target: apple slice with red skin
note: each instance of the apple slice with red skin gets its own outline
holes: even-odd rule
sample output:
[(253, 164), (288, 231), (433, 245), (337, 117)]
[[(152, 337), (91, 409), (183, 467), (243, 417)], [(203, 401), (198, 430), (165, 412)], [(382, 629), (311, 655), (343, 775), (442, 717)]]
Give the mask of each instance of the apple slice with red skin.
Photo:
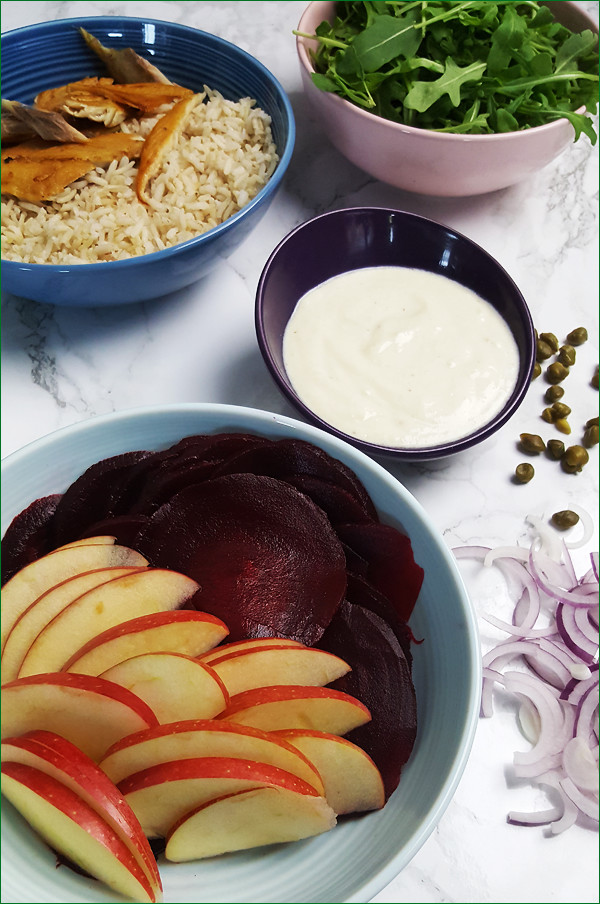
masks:
[(300, 647), (305, 646), (301, 642), (289, 638), (273, 637), (264, 637), (262, 638), (253, 638), (235, 641), (221, 644), (202, 654), (198, 658), (209, 664), (226, 656), (232, 653), (243, 652), (249, 649), (254, 649), (259, 645), (264, 648), (268, 646), (273, 646), (278, 648), (291, 646)]
[(357, 699), (343, 692), (329, 688), (291, 685), (273, 685), (249, 690), (233, 696), (227, 709), (220, 715), (219, 719), (260, 728), (266, 731), (303, 727), (329, 731), (334, 734), (343, 735), (355, 728), (369, 722), (371, 718), (368, 708)]
[(337, 815), (380, 809), (385, 803), (385, 797), (383, 781), (380, 773), (372, 759), (359, 747), (346, 739), (326, 732), (321, 732), (308, 729), (294, 729), (272, 732), (275, 737), (288, 741), (306, 756), (318, 770), (324, 783), (325, 797)]
[(1, 668), (2, 683), (16, 679), (24, 659), (32, 644), (43, 629), (55, 616), (83, 594), (105, 582), (134, 572), (137, 567), (113, 567), (92, 570), (75, 575), (52, 587), (35, 600), (17, 619), (7, 637), (5, 645), (2, 651)]
[(123, 841), (146, 874), (156, 897), (162, 895), (162, 885), (155, 857), (137, 819), (114, 784), (90, 758), (69, 741), (51, 732), (37, 730), (21, 736), (4, 740), (1, 745), (2, 762), (17, 762), (33, 767), (55, 779), (75, 793), (101, 817)]
[(293, 774), (274, 766), (240, 758), (226, 757), (202, 757), (167, 762), (155, 765), (129, 776), (118, 784), (119, 789), (133, 810), (148, 838), (165, 837), (172, 826), (187, 813), (206, 802), (223, 795), (256, 787), (281, 787), (314, 797), (320, 797), (313, 786), (303, 781)]
[(113, 889), (119, 894), (140, 902), (154, 902), (160, 899), (155, 893), (145, 873), (130, 850), (102, 817), (74, 791), (44, 772), (23, 763), (8, 762), (2, 764), (1, 792), (52, 848)]
[(2, 590), (1, 643), (3, 649), (9, 632), (20, 615), (46, 590), (76, 574), (95, 569), (116, 566), (147, 566), (149, 561), (139, 553), (129, 548), (116, 545), (94, 544), (61, 549), (51, 552), (27, 565), (19, 571), (4, 585)]
[(279, 843), (291, 842), (314, 836), (330, 830), (336, 823), (335, 813), (323, 797), (311, 797), (286, 788), (274, 787), (258, 787), (249, 790), (235, 792), (205, 803), (183, 817), (170, 829), (166, 839), (165, 856), (168, 861), (182, 862), (215, 856), (225, 853)]
[(236, 695), (244, 691), (268, 685), (290, 685), (323, 686), (345, 675), (351, 669), (344, 660), (325, 651), (305, 646), (285, 646), (271, 645), (261, 646), (260, 639), (257, 639), (257, 646), (231, 652), (222, 657), (211, 659), (211, 665), (224, 683), (230, 695)]
[(205, 756), (234, 757), (269, 764), (291, 773), (314, 787), (319, 794), (324, 795), (324, 787), (317, 769), (297, 748), (275, 734), (250, 727), (220, 720), (186, 720), (150, 728), (122, 738), (109, 748), (99, 765), (116, 785), (128, 776), (159, 763)]
[(218, 617), (196, 610), (180, 609), (141, 616), (124, 622), (97, 635), (77, 650), (65, 664), (62, 670), (94, 675), (98, 675), (125, 659), (144, 653), (167, 651), (198, 657), (217, 646), (228, 634), (228, 627)]
[(212, 667), (192, 657), (173, 652), (151, 652), (132, 657), (117, 664), (104, 672), (100, 677), (125, 687), (147, 703), (161, 724), (188, 719), (210, 719), (226, 709), (230, 698), (226, 687)]
[(158, 724), (156, 717), (148, 705), (126, 688), (101, 678), (64, 672), (28, 676), (4, 685), (1, 690), (1, 738), (18, 736), (37, 729), (52, 731), (69, 740), (96, 762), (109, 747), (121, 738), (132, 733)]
[(59, 671), (78, 649), (100, 633), (132, 618), (157, 612), (178, 609), (190, 600), (198, 590), (197, 583), (184, 574), (160, 568), (145, 568), (106, 583), (80, 596), (53, 618), (39, 633), (27, 652), (19, 670), (19, 677), (46, 672)]
[(98, 536), (92, 536), (71, 541), (58, 549), (62, 549), (82, 546), (97, 545), (114, 545), (116, 541), (115, 537), (111, 535), (100, 535)]

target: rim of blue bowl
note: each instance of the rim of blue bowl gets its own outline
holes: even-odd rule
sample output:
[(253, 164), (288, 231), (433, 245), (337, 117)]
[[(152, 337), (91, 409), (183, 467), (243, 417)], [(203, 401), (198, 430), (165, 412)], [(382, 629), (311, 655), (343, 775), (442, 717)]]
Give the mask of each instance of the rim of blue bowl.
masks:
[[(255, 328), (258, 344), (266, 365), (281, 392), (310, 422), (370, 455), (377, 455), (413, 462), (437, 459), (466, 450), (488, 438), (509, 420), (524, 400), (531, 381), (536, 355), (534, 325), (530, 310), (519, 288), (502, 265), (480, 245), (465, 235), (452, 228), (427, 217), (399, 209), (375, 206), (357, 206), (340, 208), (320, 214), (305, 221), (294, 228), (278, 243), (269, 256), (260, 275), (255, 298)], [(410, 220), (425, 222), (437, 229), (443, 230), (480, 252), (506, 279), (514, 289), (515, 295), (520, 302), (526, 342), (525, 358), (520, 352), (521, 364), (521, 374), (509, 399), (497, 415), (477, 430), (457, 440), (424, 447), (397, 447), (372, 443), (358, 438), (335, 427), (320, 417), (299, 398), (284, 370), (279, 367), (271, 350), (264, 321), (264, 290), (271, 266), (282, 249), (300, 232), (320, 220), (364, 212), (377, 212), (400, 215)]]
[(255, 57), (235, 44), (209, 32), (180, 24), (148, 17), (108, 16), (90, 16), (59, 19), (17, 28), (1, 33), (5, 51), (22, 36), (37, 31), (54, 32), (67, 24), (85, 27), (91, 23), (112, 24), (116, 27), (121, 22), (157, 25), (171, 29), (183, 34), (203, 35), (227, 49), (232, 48), (260, 71), (275, 88), (284, 108), (288, 124), (285, 145), (279, 159), (275, 170), (269, 180), (251, 201), (225, 221), (198, 236), (161, 250), (120, 260), (90, 263), (66, 264), (41, 264), (20, 262), (2, 258), (2, 266), (27, 271), (43, 272), (86, 267), (85, 272), (91, 275), (100, 267), (104, 273), (108, 263), (112, 269), (125, 270), (142, 262), (150, 262), (171, 257), (208, 240), (212, 241), (221, 234), (230, 230), (278, 188), (288, 168), (294, 149), (296, 133), (295, 118), (289, 97), (278, 80), (268, 68)]

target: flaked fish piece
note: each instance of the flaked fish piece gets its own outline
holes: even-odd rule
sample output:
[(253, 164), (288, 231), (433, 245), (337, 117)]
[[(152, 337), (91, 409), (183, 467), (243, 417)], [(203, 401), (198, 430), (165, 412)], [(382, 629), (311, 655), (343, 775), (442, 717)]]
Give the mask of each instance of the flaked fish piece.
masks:
[(77, 118), (85, 118), (102, 123), (108, 128), (119, 125), (132, 115), (132, 111), (144, 114), (155, 113), (166, 104), (170, 104), (192, 94), (191, 90), (174, 84), (148, 83), (114, 84), (112, 78), (86, 78), (69, 84), (41, 92), (35, 99), (35, 105), (44, 110), (53, 110)]
[(59, 113), (42, 110), (6, 99), (2, 99), (1, 106), (1, 139), (3, 145), (12, 144), (37, 136), (47, 141), (62, 142), (87, 142), (87, 136), (69, 124)]
[(25, 142), (2, 152), (1, 184), (2, 192), (26, 201), (37, 202), (48, 200), (60, 193), (67, 185), (99, 166), (107, 166), (112, 160), (127, 157), (135, 160), (141, 153), (144, 143), (139, 137), (118, 132), (104, 132), (90, 139), (83, 145), (78, 143), (54, 145), (38, 141)]
[(166, 113), (159, 120), (146, 138), (140, 159), (136, 184), (136, 192), (139, 200), (146, 204), (151, 204), (151, 196), (149, 190), (149, 183), (155, 176), (159, 174), (166, 155), (175, 146), (187, 124), (191, 115), (196, 107), (203, 101), (205, 94), (200, 92), (178, 102)]
[(160, 82), (168, 85), (171, 81), (155, 66), (139, 55), (131, 48), (118, 49), (106, 47), (94, 36), (81, 27), (80, 32), (90, 48), (105, 64), (109, 73), (117, 83)]

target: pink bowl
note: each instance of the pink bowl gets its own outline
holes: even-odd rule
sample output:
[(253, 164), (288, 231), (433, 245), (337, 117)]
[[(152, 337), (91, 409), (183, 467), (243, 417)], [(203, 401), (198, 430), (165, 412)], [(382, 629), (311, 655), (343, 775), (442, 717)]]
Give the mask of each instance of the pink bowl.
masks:
[[(317, 89), (310, 78), (314, 71), (309, 52), (318, 42), (297, 36), (297, 47), (304, 90), (312, 109), (334, 146), (355, 165), (376, 178), (396, 187), (421, 194), (452, 197), (475, 195), (503, 188), (527, 178), (551, 162), (573, 142), (574, 132), (570, 123), (564, 119), (526, 130), (494, 135), (457, 135), (430, 131), (395, 123), (368, 112), (334, 94)], [(575, 32), (588, 28), (597, 32), (597, 26), (574, 2), (548, 2), (557, 19)], [(323, 20), (333, 22), (336, 2), (313, 2), (308, 5), (298, 25), (298, 31), (311, 35)]]

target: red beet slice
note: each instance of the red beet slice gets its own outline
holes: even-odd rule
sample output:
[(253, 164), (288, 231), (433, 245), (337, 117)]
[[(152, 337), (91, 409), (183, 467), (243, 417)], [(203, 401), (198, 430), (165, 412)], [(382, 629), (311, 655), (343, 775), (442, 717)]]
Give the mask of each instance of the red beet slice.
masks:
[(249, 474), (233, 474), (187, 487), (156, 511), (133, 545), (156, 566), (171, 568), (185, 573), (197, 581), (201, 588), (194, 601), (196, 607), (222, 618), (230, 629), (229, 640), (265, 636), (285, 636), (312, 645), (321, 637), (342, 599), (346, 584), (345, 558), (342, 547), (325, 514), (308, 498), (284, 482), (269, 477)]
[(305, 474), (301, 474), (294, 476), (287, 476), (286, 481), (311, 498), (327, 515), (334, 526), (340, 522), (362, 522), (372, 520), (372, 516), (366, 512), (361, 503), (356, 500), (355, 496), (331, 481)]
[(50, 551), (49, 528), (50, 524), (61, 498), (61, 494), (55, 494), (38, 498), (12, 520), (2, 540), (1, 547), (2, 585), (26, 565)]
[(382, 618), (391, 628), (400, 644), (410, 667), (412, 663), (412, 655), (411, 644), (414, 640), (412, 632), (408, 626), (399, 616), (395, 608), (386, 596), (380, 592), (368, 582), (365, 577), (355, 574), (348, 570), (347, 577), (346, 599), (350, 602), (366, 608)]
[(88, 468), (64, 493), (52, 520), (52, 539), (54, 547), (62, 545), (80, 537), (89, 526), (108, 517), (113, 514), (113, 501), (118, 498), (122, 481), (128, 478), (133, 465), (152, 454), (145, 451), (132, 451), (101, 460)]
[(371, 710), (372, 721), (348, 733), (347, 738), (363, 748), (372, 758), (381, 772), (387, 799), (398, 785), (403, 765), (407, 762), (415, 742), (417, 723), (416, 697), (410, 669), (402, 648), (390, 626), (379, 616), (367, 609), (344, 600), (340, 605), (328, 628), (319, 642), (318, 646), (346, 660), (353, 670), (330, 685), (356, 697)]
[(140, 515), (118, 515), (90, 525), (81, 535), (79, 539), (83, 539), (101, 535), (114, 536), (117, 544), (133, 548), (140, 530), (145, 526), (148, 520), (146, 516)]
[(419, 594), (424, 576), (424, 570), (415, 562), (410, 538), (393, 526), (380, 523), (372, 522), (359, 524), (336, 524), (336, 531), (341, 541), (357, 554), (369, 563), (366, 577), (373, 586), (387, 597), (394, 606), (399, 616), (404, 622), (408, 622)]

